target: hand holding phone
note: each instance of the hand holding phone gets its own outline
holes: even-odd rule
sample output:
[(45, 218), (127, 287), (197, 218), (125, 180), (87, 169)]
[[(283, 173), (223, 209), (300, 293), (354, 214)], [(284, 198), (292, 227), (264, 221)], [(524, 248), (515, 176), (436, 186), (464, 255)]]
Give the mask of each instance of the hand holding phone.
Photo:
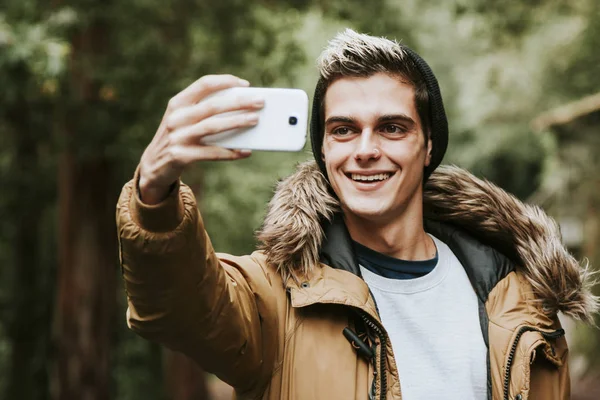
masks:
[(151, 142), (144, 152), (140, 161), (139, 174), (139, 190), (143, 201), (148, 204), (156, 204), (165, 198), (172, 184), (177, 181), (185, 168), (197, 161), (220, 160), (234, 160), (248, 157), (252, 152), (245, 150), (234, 150), (204, 143), (205, 139), (211, 135), (236, 129), (255, 126), (258, 122), (260, 109), (264, 107), (264, 99), (253, 96), (219, 96), (211, 99), (212, 95), (225, 89), (250, 86), (248, 82), (232, 75), (207, 75), (199, 79), (180, 92), (170, 100), (160, 125)]

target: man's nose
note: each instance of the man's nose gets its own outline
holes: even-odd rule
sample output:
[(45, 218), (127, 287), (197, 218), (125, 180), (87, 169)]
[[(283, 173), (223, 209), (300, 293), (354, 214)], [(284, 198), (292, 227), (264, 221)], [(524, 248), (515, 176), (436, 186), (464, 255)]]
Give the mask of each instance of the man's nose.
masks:
[(366, 128), (362, 133), (358, 142), (354, 157), (358, 161), (378, 160), (381, 156), (380, 145), (378, 136), (374, 134), (372, 130)]

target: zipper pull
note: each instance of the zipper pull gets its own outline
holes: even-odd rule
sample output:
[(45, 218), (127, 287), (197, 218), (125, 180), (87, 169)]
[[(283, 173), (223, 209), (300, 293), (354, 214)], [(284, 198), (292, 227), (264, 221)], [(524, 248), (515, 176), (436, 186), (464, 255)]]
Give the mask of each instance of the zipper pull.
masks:
[(370, 361), (374, 356), (373, 350), (353, 331), (347, 327), (343, 329), (343, 334), (357, 352), (360, 355)]

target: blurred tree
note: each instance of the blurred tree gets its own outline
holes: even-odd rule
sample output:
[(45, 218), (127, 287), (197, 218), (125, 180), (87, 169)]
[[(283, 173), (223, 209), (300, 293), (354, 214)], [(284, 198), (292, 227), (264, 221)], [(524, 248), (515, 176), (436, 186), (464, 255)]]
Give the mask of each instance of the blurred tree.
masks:
[(199, 400), (208, 399), (209, 395), (206, 380), (198, 378), (203, 376), (203, 372), (195, 362), (181, 353), (165, 349), (163, 354), (163, 358), (165, 365), (165, 383), (171, 400)]
[[(63, 14), (53, 14), (44, 19), (28, 24), (9, 24), (7, 20), (11, 17), (26, 15), (30, 10), (11, 3), (6, 15), (0, 13), (0, 46), (4, 51), (0, 52), (0, 85), (3, 89), (0, 95), (0, 117), (5, 147), (1, 146), (3, 196), (0, 205), (2, 212), (2, 241), (8, 245), (2, 248), (10, 269), (8, 293), (14, 304), (6, 322), (8, 337), (12, 345), (7, 370), (6, 398), (46, 399), (49, 383), (46, 360), (50, 350), (52, 296), (53, 288), (51, 275), (56, 264), (42, 259), (54, 242), (47, 234), (53, 229), (48, 217), (53, 202), (53, 176), (47, 167), (54, 164), (50, 155), (51, 139), (52, 95), (55, 80), (64, 70), (65, 45), (59, 35), (62, 26), (69, 17)], [(47, 241), (39, 240), (44, 235)]]

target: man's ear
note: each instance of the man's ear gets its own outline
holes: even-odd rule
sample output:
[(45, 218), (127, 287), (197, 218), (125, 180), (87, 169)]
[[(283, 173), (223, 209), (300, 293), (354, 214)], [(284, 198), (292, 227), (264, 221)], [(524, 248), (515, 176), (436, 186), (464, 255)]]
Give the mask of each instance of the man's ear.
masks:
[(427, 141), (427, 153), (425, 161), (425, 167), (429, 166), (431, 162), (432, 152), (432, 148), (433, 144), (432, 143), (432, 139), (429, 137)]

